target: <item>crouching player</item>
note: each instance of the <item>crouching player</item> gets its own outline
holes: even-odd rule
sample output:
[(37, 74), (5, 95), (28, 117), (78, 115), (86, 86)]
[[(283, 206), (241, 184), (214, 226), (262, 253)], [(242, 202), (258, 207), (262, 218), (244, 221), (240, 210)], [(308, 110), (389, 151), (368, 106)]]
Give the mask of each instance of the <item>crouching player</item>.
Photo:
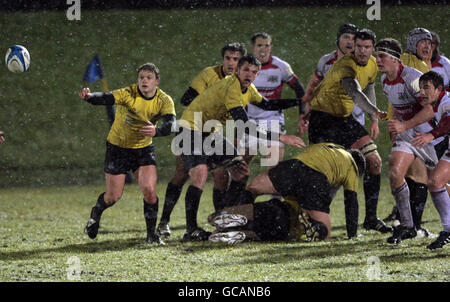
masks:
[[(306, 147), (303, 152), (287, 160), (281, 162), (269, 170), (255, 177), (247, 187), (236, 200), (229, 200), (236, 205), (254, 204), (250, 228), (259, 238), (282, 239), (288, 238), (290, 228), (303, 224), (306, 229), (306, 233), (310, 240), (315, 238), (320, 239), (328, 239), (331, 231), (331, 222), (329, 214), (331, 202), (339, 186), (344, 186), (344, 196), (347, 232), (349, 238), (355, 237), (357, 233), (358, 217), (358, 203), (357, 196), (359, 176), (363, 175), (366, 165), (364, 157), (360, 151), (356, 150), (347, 151), (341, 146), (330, 143), (318, 143)], [(287, 201), (281, 202), (270, 201), (262, 204), (254, 203), (256, 196), (264, 194), (282, 195)], [(210, 237), (210, 241), (227, 241), (231, 234), (224, 232), (217, 232)], [(233, 217), (220, 217), (220, 212), (213, 215), (210, 219), (216, 226), (222, 227), (218, 221)], [(296, 216), (295, 210), (302, 216), (297, 223), (294, 218), (294, 224), (287, 221), (287, 217)], [(280, 219), (274, 211), (282, 214)], [(273, 230), (262, 230), (264, 226)], [(231, 209), (233, 215), (235, 209)]]
[[(159, 69), (152, 63), (147, 63), (139, 67), (137, 83), (128, 87), (104, 93), (91, 93), (89, 88), (83, 88), (79, 93), (80, 98), (94, 105), (117, 105), (116, 117), (107, 138), (104, 168), (106, 183), (106, 192), (99, 195), (97, 202), (91, 210), (90, 218), (86, 226), (85, 231), (91, 239), (96, 239), (103, 211), (115, 204), (122, 196), (126, 175), (129, 170), (133, 171), (143, 195), (144, 207), (144, 213), (147, 229), (147, 243), (164, 244), (155, 233), (158, 208), (158, 198), (156, 194), (156, 183), (157, 177), (154, 147), (152, 143), (153, 137), (166, 136), (171, 133), (172, 125), (175, 121), (175, 111), (173, 101), (171, 97), (158, 88), (160, 77)], [(162, 124), (157, 127), (153, 126), (162, 118)]]
[[(419, 80), (420, 90), (423, 105), (432, 105), (434, 109), (437, 125), (433, 130), (427, 133), (415, 133), (416, 136), (412, 139), (413, 144), (419, 147), (425, 146), (437, 138), (443, 136), (448, 136), (450, 132), (450, 95), (444, 91), (444, 86), (443, 77), (436, 72), (431, 71), (422, 75)], [(426, 247), (431, 250), (441, 248), (445, 245), (450, 242), (450, 199), (445, 187), (450, 180), (450, 146), (439, 161), (437, 165), (428, 178), (428, 185), (433, 202), (440, 216), (443, 227), (443, 230), (435, 241)]]

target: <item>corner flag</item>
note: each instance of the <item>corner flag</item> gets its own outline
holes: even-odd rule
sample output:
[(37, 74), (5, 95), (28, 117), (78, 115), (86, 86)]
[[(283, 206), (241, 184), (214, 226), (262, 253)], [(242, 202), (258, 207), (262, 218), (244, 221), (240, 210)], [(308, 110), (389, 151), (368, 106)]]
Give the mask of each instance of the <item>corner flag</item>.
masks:
[(84, 75), (83, 80), (89, 83), (92, 83), (98, 80), (103, 78), (103, 73), (98, 55), (97, 56), (96, 54), (87, 67)]

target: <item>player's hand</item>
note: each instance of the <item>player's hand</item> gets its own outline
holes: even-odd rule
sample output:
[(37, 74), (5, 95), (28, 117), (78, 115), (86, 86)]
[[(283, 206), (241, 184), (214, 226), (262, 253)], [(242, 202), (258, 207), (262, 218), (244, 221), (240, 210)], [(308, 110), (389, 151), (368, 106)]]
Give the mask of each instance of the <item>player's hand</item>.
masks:
[(4, 142), (5, 140), (4, 135), (3, 137), (4, 133), (3, 131), (0, 131), (0, 142)]
[(430, 133), (423, 133), (415, 132), (415, 137), (411, 139), (412, 144), (415, 146), (422, 147), (428, 144), (433, 140), (434, 140), (434, 136)]
[(229, 169), (232, 180), (236, 181), (240, 181), (249, 176), (250, 175), (250, 171), (248, 166), (246, 162), (245, 161), (241, 161), (239, 165), (236, 165)]
[(139, 131), (141, 134), (148, 137), (152, 137), (156, 135), (156, 129), (153, 124), (149, 121), (146, 121), (147, 125), (143, 126)]
[(303, 140), (299, 137), (294, 135), (280, 135), (280, 142), (284, 143), (284, 144), (301, 148), (305, 147), (306, 145)]
[(370, 129), (370, 136), (373, 141), (374, 141), (378, 138), (379, 134), (378, 120), (372, 120), (372, 123)]
[(84, 100), (88, 99), (90, 96), (90, 89), (88, 88), (84, 88), (80, 90), (78, 94), (80, 95), (78, 96)]
[(407, 130), (405, 125), (403, 122), (396, 120), (389, 120), (388, 123), (388, 129), (390, 133), (395, 134), (399, 134)]
[(302, 113), (300, 116), (299, 114), (298, 126), (298, 130), (300, 135), (304, 135), (307, 132), (309, 128), (309, 120), (304, 118), (304, 116)]
[(373, 112), (373, 116), (378, 119), (381, 120), (383, 120), (387, 118), (388, 114), (387, 112), (379, 111), (378, 111), (374, 113)]

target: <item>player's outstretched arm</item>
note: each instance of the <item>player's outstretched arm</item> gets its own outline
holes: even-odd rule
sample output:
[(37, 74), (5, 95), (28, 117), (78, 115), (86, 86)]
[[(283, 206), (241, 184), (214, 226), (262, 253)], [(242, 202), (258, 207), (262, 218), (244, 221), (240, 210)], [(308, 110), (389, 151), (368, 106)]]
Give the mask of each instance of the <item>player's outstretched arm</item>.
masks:
[(341, 86), (345, 89), (347, 93), (358, 106), (365, 112), (366, 112), (372, 116), (372, 118), (383, 119), (387, 116), (387, 113), (381, 111), (373, 104), (371, 102), (367, 96), (363, 93), (357, 79), (348, 77), (341, 80)]
[(199, 94), (196, 90), (191, 87), (189, 87), (185, 92), (180, 100), (180, 103), (185, 106), (188, 106)]
[(264, 97), (263, 97), (261, 102), (257, 103), (252, 103), (255, 105), (264, 110), (272, 110), (272, 111), (276, 110), (280, 110), (287, 109), (294, 106), (299, 106), (301, 103), (301, 99), (297, 98), (279, 99), (270, 99), (270, 100)]
[(91, 93), (89, 88), (83, 88), (78, 93), (80, 98), (94, 105), (114, 105), (115, 103), (115, 99), (113, 95), (109, 92), (97, 92)]
[(418, 125), (428, 121), (432, 119), (435, 116), (433, 108), (431, 105), (424, 105), (422, 109), (415, 116), (408, 120), (402, 122), (398, 120), (389, 120), (388, 123), (388, 128), (390, 132), (391, 133), (395, 134), (399, 134)]

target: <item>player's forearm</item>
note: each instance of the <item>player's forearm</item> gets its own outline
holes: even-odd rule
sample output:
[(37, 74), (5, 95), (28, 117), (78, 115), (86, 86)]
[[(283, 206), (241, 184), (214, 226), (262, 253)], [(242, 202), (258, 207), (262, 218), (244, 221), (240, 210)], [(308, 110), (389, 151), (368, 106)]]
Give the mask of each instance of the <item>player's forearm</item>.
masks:
[(434, 111), (432, 106), (430, 105), (426, 105), (423, 109), (418, 112), (415, 116), (408, 120), (403, 122), (406, 130), (410, 129), (416, 126), (426, 122), (430, 120), (434, 117)]
[(352, 191), (346, 190), (344, 190), (344, 195), (345, 213), (346, 223), (347, 235), (349, 238), (357, 236), (358, 220), (359, 206), (358, 204), (357, 193)]
[(111, 92), (95, 92), (93, 93), (89, 93), (85, 100), (86, 101), (91, 104), (96, 105), (114, 105), (115, 103), (115, 99)]
[(188, 106), (199, 94), (196, 90), (191, 87), (189, 87), (185, 92), (180, 100), (180, 103), (185, 106)]
[[(372, 104), (376, 107), (376, 100), (375, 85), (373, 84), (369, 84), (365, 90), (364, 89), (364, 93)], [(378, 120), (372, 116), (371, 115), (372, 120)]]
[(167, 115), (162, 116), (162, 123), (160, 126), (156, 127), (156, 132), (155, 137), (167, 136), (171, 134), (172, 131), (176, 121), (176, 119), (175, 115), (171, 114), (167, 114)]
[(300, 105), (301, 101), (301, 100), (296, 98), (294, 99), (270, 99), (270, 100), (264, 97), (263, 96), (263, 100), (259, 103), (253, 104), (264, 110), (272, 110), (272, 111), (276, 110), (280, 110), (287, 109), (294, 106)]
[(435, 139), (442, 136), (446, 135), (450, 133), (450, 116), (446, 116), (442, 118), (438, 124), (435, 129), (434, 129), (430, 132), (434, 137)]
[(374, 105), (373, 105), (366, 95), (363, 93), (359, 84), (356, 79), (352, 78), (345, 78), (341, 80), (341, 83), (342, 87), (346, 90), (347, 94), (351, 97), (355, 104), (356, 104), (365, 112), (371, 115), (375, 113), (381, 111)]

